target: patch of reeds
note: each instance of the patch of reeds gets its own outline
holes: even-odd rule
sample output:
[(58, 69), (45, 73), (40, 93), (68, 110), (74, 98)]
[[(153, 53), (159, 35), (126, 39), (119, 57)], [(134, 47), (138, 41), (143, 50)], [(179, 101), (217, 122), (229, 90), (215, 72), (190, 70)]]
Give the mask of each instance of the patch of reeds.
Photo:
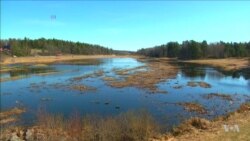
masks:
[(92, 116), (92, 115), (81, 117), (79, 113), (74, 113), (70, 118), (66, 119), (62, 115), (58, 115), (50, 114), (46, 112), (39, 110), (38, 117), (37, 126), (44, 129), (41, 134), (43, 134), (43, 139), (52, 140), (57, 140), (62, 139), (66, 140), (89, 141), (144, 141), (155, 136), (159, 133), (159, 126), (155, 123), (153, 118), (148, 112), (144, 111), (131, 111), (121, 114), (117, 116), (105, 117)]

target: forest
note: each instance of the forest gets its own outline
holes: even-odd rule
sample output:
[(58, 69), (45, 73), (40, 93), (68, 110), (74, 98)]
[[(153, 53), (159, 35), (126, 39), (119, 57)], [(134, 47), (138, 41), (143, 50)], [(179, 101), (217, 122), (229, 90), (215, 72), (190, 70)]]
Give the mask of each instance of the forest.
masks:
[(90, 44), (77, 42), (67, 41), (55, 39), (48, 39), (42, 38), (33, 40), (26, 38), (22, 39), (15, 39), (1, 40), (1, 48), (3, 48), (8, 49), (10, 54), (12, 55), (19, 56), (42, 55), (47, 55), (68, 54), (79, 54), (86, 55), (105, 54), (112, 54), (113, 50), (108, 48), (97, 45)]
[(213, 58), (217, 58), (238, 57), (249, 57), (250, 55), (250, 42), (239, 43), (233, 42), (224, 42), (222, 41), (208, 44), (207, 41), (197, 42), (193, 40), (189, 40), (191, 41), (185, 41), (180, 44), (177, 42), (169, 42), (166, 44), (161, 45), (150, 48), (146, 48), (146, 49), (143, 48), (137, 51), (137, 54), (143, 55), (151, 57), (168, 57), (173, 58), (171, 57), (176, 57), (180, 59), (192, 59)]

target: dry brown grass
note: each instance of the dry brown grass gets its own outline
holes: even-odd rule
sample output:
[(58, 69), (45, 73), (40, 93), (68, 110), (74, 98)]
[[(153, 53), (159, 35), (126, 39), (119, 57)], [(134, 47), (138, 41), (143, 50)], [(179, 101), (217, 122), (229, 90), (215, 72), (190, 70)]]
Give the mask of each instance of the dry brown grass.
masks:
[(87, 59), (91, 59), (108, 58), (122, 58), (133, 57), (137, 57), (135, 56), (125, 56), (107, 55), (65, 55), (61, 56), (46, 56), (30, 57), (32, 56), (26, 57), (18, 57), (16, 58), (8, 57), (3, 60), (4, 61), (0, 63), (1, 65), (6, 64), (24, 63), (49, 63), (59, 61), (74, 60)]
[(0, 113), (0, 125), (3, 125), (4, 124), (16, 122), (18, 120), (17, 116), (25, 112), (26, 110), (22, 108), (23, 109), (19, 108), (15, 107), (15, 108), (1, 112)]
[(85, 74), (81, 76), (75, 77), (71, 79), (70, 80), (74, 82), (75, 81), (80, 81), (84, 79), (91, 78), (99, 77), (104, 75), (104, 71), (103, 70), (99, 70), (92, 73), (86, 74)]
[(232, 101), (233, 100), (231, 96), (231, 95), (226, 94), (214, 93), (210, 93), (212, 94), (203, 95), (203, 97), (207, 99), (216, 98), (220, 98), (224, 100)]
[(182, 103), (178, 103), (178, 105), (180, 105), (184, 107), (184, 109), (190, 112), (196, 112), (200, 114), (205, 114), (207, 111), (202, 105), (198, 103), (189, 102), (186, 102)]
[(205, 130), (210, 128), (210, 121), (207, 120), (202, 118), (201, 118), (196, 117), (192, 118), (188, 120), (187, 120), (183, 123), (177, 127), (173, 129), (173, 134), (174, 136), (183, 135), (189, 133), (195, 132), (195, 130)]
[[(92, 116), (91, 115), (82, 117), (77, 113), (72, 114), (69, 118), (65, 118), (61, 115), (56, 115), (47, 113), (43, 110), (39, 110), (38, 115), (38, 119), (37, 123), (33, 126), (28, 128), (22, 128), (5, 130), (1, 136), (0, 139), (8, 140), (9, 139), (15, 135), (20, 139), (27, 139), (39, 141), (58, 141), (62, 140), (69, 141), (75, 140), (73, 141), (146, 141), (155, 136), (159, 133), (159, 126), (155, 123), (153, 118), (151, 117), (149, 113), (143, 110), (139, 111), (132, 111), (121, 114), (117, 116), (104, 117)], [(32, 132), (32, 136), (27, 137), (27, 131)], [(20, 135), (20, 131), (22, 132)]]
[[(26, 140), (47, 141), (59, 141), (63, 140), (68, 141), (138, 141), (191, 141), (222, 141), (220, 140), (234, 141), (238, 140), (247, 141), (250, 139), (250, 103), (245, 103), (235, 112), (233, 112), (225, 117), (218, 118), (214, 120), (210, 121), (206, 119), (195, 117), (187, 120), (172, 130), (174, 131), (159, 136), (159, 127), (148, 113), (144, 111), (134, 111), (121, 114), (117, 116), (105, 117), (91, 116), (91, 115), (82, 117), (77, 113), (72, 114), (67, 120), (60, 115), (50, 114), (41, 110), (38, 115), (38, 121), (34, 126), (26, 128), (27, 127), (14, 127), (1, 132), (0, 139), (4, 141), (14, 137), (20, 139)], [(238, 124), (240, 132), (232, 132), (234, 131), (225, 132), (223, 125), (235, 125)]]
[(91, 91), (96, 90), (96, 88), (89, 86), (84, 85), (82, 84), (78, 84), (80, 85), (75, 85), (71, 86), (72, 91), (73, 90), (84, 91), (88, 91), (93, 90)]
[(249, 62), (249, 58), (239, 58), (241, 59), (235, 58), (228, 58), (224, 59), (209, 59), (199, 60), (195, 60), (181, 61), (184, 62), (200, 64), (210, 65), (212, 66), (221, 68), (225, 70), (237, 70), (248, 67), (250, 66)]
[(187, 84), (187, 86), (194, 87), (201, 86), (199, 87), (205, 88), (209, 88), (213, 87), (209, 84), (205, 82), (197, 81), (189, 81)]
[[(235, 112), (233, 112), (225, 116), (222, 116), (211, 121), (209, 121), (205, 119), (195, 117), (188, 120), (179, 125), (178, 127), (174, 128), (172, 133), (169, 133), (160, 137), (158, 138), (160, 139), (156, 139), (153, 141), (191, 141), (189, 140), (196, 141), (219, 141), (223, 140), (228, 141), (246, 141), (250, 140), (250, 107), (250, 103), (246, 103), (241, 105), (239, 109)], [(239, 128), (239, 132), (234, 131), (230, 131), (226, 132), (224, 128), (224, 124), (230, 127), (234, 127), (236, 124)]]

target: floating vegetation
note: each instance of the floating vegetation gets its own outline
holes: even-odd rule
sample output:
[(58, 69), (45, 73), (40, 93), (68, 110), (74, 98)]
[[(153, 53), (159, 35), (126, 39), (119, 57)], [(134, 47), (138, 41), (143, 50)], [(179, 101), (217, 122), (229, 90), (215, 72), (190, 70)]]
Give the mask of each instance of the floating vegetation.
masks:
[(147, 68), (147, 66), (138, 66), (140, 67), (136, 67), (127, 69), (120, 69), (114, 68), (113, 71), (113, 73), (114, 71), (116, 75), (128, 75), (136, 72), (145, 71)]
[(175, 89), (180, 89), (184, 86), (180, 85), (177, 85), (172, 87)]
[(108, 101), (103, 103), (106, 105), (109, 105), (111, 103)]
[(101, 78), (105, 81), (109, 81), (107, 82), (111, 81), (115, 81), (117, 80), (113, 77), (106, 77), (108, 76)]
[(194, 87), (201, 86), (199, 87), (206, 88), (211, 88), (211, 85), (205, 82), (197, 81), (189, 81), (187, 84), (187, 86)]
[(71, 89), (81, 91), (87, 91), (92, 90), (96, 90), (96, 88), (88, 86), (82, 85), (75, 85), (71, 86)]
[(202, 105), (198, 103), (188, 102), (184, 102), (182, 103), (177, 103), (177, 105), (183, 106), (185, 110), (189, 111), (190, 112), (196, 112), (200, 114), (204, 114), (208, 112), (207, 111)]
[(18, 120), (16, 116), (17, 116), (27, 111), (23, 108), (22, 109), (20, 108), (15, 107), (15, 108), (1, 112), (0, 113), (0, 125), (9, 123), (16, 122)]
[(224, 100), (233, 101), (233, 99), (231, 95), (226, 94), (214, 93), (209, 93), (211, 94), (203, 95), (204, 98), (209, 99), (216, 98), (220, 98)]
[(52, 101), (54, 99), (50, 98), (41, 98), (41, 101)]
[(103, 70), (99, 70), (97, 71), (96, 71), (92, 73), (86, 74), (82, 76), (72, 78), (69, 80), (74, 82), (75, 81), (80, 81), (84, 79), (90, 78), (94, 78), (103, 76), (104, 72)]
[[(147, 89), (152, 92), (156, 92), (160, 91), (157, 88), (156, 84), (157, 84), (160, 82), (166, 81), (166, 79), (170, 79), (175, 77), (177, 73), (176, 69), (178, 69), (176, 67), (172, 65), (166, 60), (154, 59), (154, 61), (152, 60), (145, 66), (137, 67), (129, 70), (129, 71), (134, 70), (142, 69), (147, 67), (148, 68), (147, 71), (136, 71), (133, 73), (126, 76), (123, 80), (107, 81), (110, 86), (118, 88), (129, 87), (136, 87), (140, 88)], [(123, 69), (122, 74), (127, 74), (128, 70), (124, 70)], [(120, 70), (118, 74), (122, 72)]]

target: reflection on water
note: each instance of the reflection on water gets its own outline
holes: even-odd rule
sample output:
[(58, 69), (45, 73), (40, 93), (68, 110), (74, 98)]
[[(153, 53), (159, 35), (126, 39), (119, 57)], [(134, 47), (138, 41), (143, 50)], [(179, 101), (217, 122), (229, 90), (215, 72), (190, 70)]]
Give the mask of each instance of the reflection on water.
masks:
[(49, 67), (43, 68), (45, 67), (38, 68), (40, 67), (27, 67), (17, 70), (11, 70), (8, 72), (10, 75), (10, 77), (13, 77), (23, 75), (27, 76), (28, 75), (43, 73), (53, 72), (54, 69)]
[[(213, 118), (234, 110), (243, 102), (250, 100), (250, 89), (249, 71), (244, 70), (236, 72), (224, 72), (217, 69), (206, 66), (186, 64), (178, 64), (179, 70), (175, 79), (170, 79), (156, 85), (159, 89), (169, 92), (166, 94), (159, 93), (151, 94), (147, 90), (132, 87), (118, 88), (114, 88), (107, 85), (103, 78), (106, 77), (118, 77), (114, 70), (127, 69), (146, 65), (132, 58), (109, 58), (111, 59), (87, 60), (80, 60), (68, 62), (59, 62), (42, 66), (26, 65), (18, 65), (19, 69), (6, 71), (1, 74), (1, 78), (15, 77), (21, 75), (26, 75), (31, 76), (16, 80), (1, 82), (1, 108), (6, 109), (20, 105), (25, 106), (28, 110), (23, 116), (24, 122), (29, 123), (35, 119), (36, 110), (41, 106), (45, 106), (48, 112), (61, 113), (68, 117), (74, 111), (78, 111), (82, 114), (99, 114), (104, 116), (115, 115), (128, 110), (146, 109), (160, 122), (169, 126), (177, 124), (184, 119), (195, 115), (200, 117)], [(208, 110), (208, 114), (198, 114), (194, 112), (185, 111), (183, 107), (170, 103), (177, 103), (180, 102), (196, 102), (200, 103)], [(209, 99), (205, 99), (203, 95), (211, 93), (217, 93), (228, 94), (232, 96), (233, 102), (217, 98)], [(194, 87), (186, 86), (189, 81), (198, 81), (205, 82), (211, 85), (211, 88)], [(86, 75), (103, 70), (103, 75), (86, 77), (78, 82), (71, 82), (72, 78)], [(83, 89), (87, 86), (97, 88), (93, 91), (84, 91), (72, 90), (70, 86), (82, 84), (79, 88)], [(53, 72), (54, 71), (64, 72), (47, 75), (32, 75), (39, 73)]]

